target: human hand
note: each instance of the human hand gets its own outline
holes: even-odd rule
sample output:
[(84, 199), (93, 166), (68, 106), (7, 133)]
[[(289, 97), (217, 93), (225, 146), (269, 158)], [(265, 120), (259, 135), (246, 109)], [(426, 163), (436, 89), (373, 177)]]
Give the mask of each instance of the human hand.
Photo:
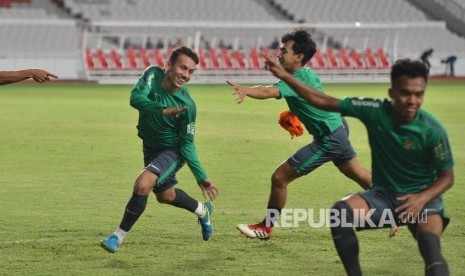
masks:
[(48, 72), (44, 70), (38, 69), (29, 69), (29, 72), (32, 78), (37, 82), (41, 83), (45, 82), (50, 81), (50, 77), (55, 78), (57, 79), (58, 77), (54, 74)]
[(420, 213), (423, 209), (424, 206), (429, 200), (420, 193), (416, 194), (407, 194), (397, 198), (397, 200), (404, 201), (400, 206), (395, 209), (396, 214), (398, 214), (398, 218), (405, 223), (412, 223), (416, 222), (420, 217)]
[(162, 112), (163, 116), (170, 117), (178, 117), (181, 113), (186, 111), (188, 108), (189, 107), (185, 106), (180, 108), (174, 107), (168, 107), (164, 109), (163, 110)]
[(203, 197), (213, 201), (218, 196), (219, 192), (219, 190), (214, 183), (207, 179), (206, 179), (199, 184), (199, 186), (202, 191)]
[(235, 99), (238, 104), (243, 102), (246, 96), (247, 96), (247, 92), (246, 88), (237, 84), (236, 84), (229, 80), (225, 81), (230, 85), (233, 90), (232, 95), (236, 97), (236, 99)]
[(265, 60), (265, 69), (269, 71), (276, 77), (280, 79), (281, 79), (288, 74), (284, 69), (282, 66), (277, 63), (276, 58), (271, 55), (266, 55), (264, 56)]

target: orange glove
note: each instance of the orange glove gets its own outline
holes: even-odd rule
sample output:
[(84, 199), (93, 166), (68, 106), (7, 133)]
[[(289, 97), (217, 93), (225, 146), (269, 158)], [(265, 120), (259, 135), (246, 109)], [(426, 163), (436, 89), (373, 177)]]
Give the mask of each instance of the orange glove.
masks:
[(298, 117), (293, 114), (289, 111), (283, 111), (280, 115), (279, 121), (278, 122), (281, 126), (282, 127), (290, 133), (292, 139), (296, 136), (301, 136), (303, 133), (303, 129), (302, 124)]

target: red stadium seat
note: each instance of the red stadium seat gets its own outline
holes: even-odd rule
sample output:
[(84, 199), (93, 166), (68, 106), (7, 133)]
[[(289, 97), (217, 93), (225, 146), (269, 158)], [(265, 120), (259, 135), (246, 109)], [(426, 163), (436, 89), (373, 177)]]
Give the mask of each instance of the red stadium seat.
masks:
[(386, 69), (390, 67), (388, 58), (386, 54), (382, 48), (379, 48), (377, 52), (375, 54), (375, 58), (376, 56), (379, 61), (381, 66), (381, 68)]
[(352, 68), (352, 66), (349, 59), (346, 49), (342, 48), (339, 51), (339, 55), (341, 63), (343, 69), (348, 69)]
[(353, 68), (358, 69), (360, 69), (364, 67), (363, 62), (361, 57), (353, 48), (349, 53), (349, 57), (352, 62), (353, 66)]
[(242, 54), (239, 50), (234, 50), (236, 51), (233, 51), (231, 55), (232, 55), (234, 61), (235, 60), (238, 65), (238, 68), (241, 69), (246, 69), (246, 65)]
[(90, 70), (96, 69), (95, 64), (93, 60), (93, 56), (91, 51), (90, 48), (86, 48), (85, 53), (85, 58), (86, 64), (88, 69), (92, 69)]
[(141, 49), (139, 54), (142, 61), (142, 63), (144, 67), (145, 68), (151, 65), (147, 51), (147, 49), (145, 48), (143, 48)]
[(199, 48), (198, 52), (199, 58), (200, 68), (204, 70), (205, 68), (206, 70), (206, 64), (205, 59), (204, 52), (202, 48)]
[(377, 64), (371, 48), (367, 48), (366, 50), (365, 48), (364, 55), (366, 63), (366, 68), (370, 69), (374, 69), (378, 68), (378, 66)]
[(156, 62), (156, 66), (157, 65), (161, 67), (165, 66), (164, 65), (163, 59), (162, 58), (162, 54), (161, 54), (159, 49), (158, 48), (153, 50), (153, 54)]
[(336, 59), (336, 57), (332, 48), (328, 48), (326, 52), (326, 57), (328, 61), (329, 67), (331, 69), (338, 69), (339, 67), (338, 63)]
[(317, 69), (321, 69), (326, 68), (325, 66), (325, 62), (323, 58), (323, 56), (320, 49), (317, 49), (317, 50), (313, 58), (315, 60), (313, 61), (316, 66), (313, 68)]
[(258, 56), (257, 49), (254, 47), (252, 47), (250, 51), (250, 57), (252, 64), (252, 69), (260, 69), (259, 61)]
[(114, 65), (116, 69), (122, 69), (122, 64), (120, 56), (116, 51), (117, 50), (112, 50), (110, 56), (111, 54), (111, 60), (112, 60)]
[(210, 48), (210, 49), (209, 53), (212, 64), (214, 70), (216, 70), (220, 69), (219, 63), (216, 51), (214, 48)]
[(131, 70), (137, 69), (136, 55), (134, 49), (135, 48), (129, 47), (127, 50), (127, 64), (126, 69), (133, 69)]
[(107, 61), (106, 56), (102, 49), (98, 49), (96, 54), (97, 58), (98, 59), (100, 63), (101, 69), (109, 69), (109, 65)]
[(222, 59), (224, 63), (224, 69), (228, 69), (229, 70), (233, 68), (231, 59), (230, 58), (230, 54), (228, 49), (226, 48), (222, 48), (221, 51), (220, 56)]

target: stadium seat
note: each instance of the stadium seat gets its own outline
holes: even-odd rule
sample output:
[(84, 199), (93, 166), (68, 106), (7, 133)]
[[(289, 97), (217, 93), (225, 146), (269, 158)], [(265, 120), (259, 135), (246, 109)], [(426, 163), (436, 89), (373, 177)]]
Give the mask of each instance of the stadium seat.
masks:
[(122, 64), (120, 55), (115, 51), (117, 50), (112, 50), (110, 54), (112, 62), (113, 62), (114, 68), (112, 69), (122, 69)]
[(386, 54), (382, 48), (379, 48), (375, 54), (375, 57), (379, 60), (380, 64), (380, 67), (384, 69), (388, 69), (390, 66), (390, 64), (388, 58)]
[(253, 46), (250, 50), (249, 54), (251, 61), (252, 65), (252, 69), (256, 69), (256, 70), (260, 69), (260, 67), (259, 62), (257, 49), (254, 47)]
[(341, 67), (344, 69), (349, 69), (353, 68), (353, 67), (349, 59), (346, 49), (342, 48), (340, 49), (339, 50), (339, 55), (341, 63)]
[(220, 67), (217, 54), (215, 48), (210, 48), (209, 53), (210, 59), (212, 63), (212, 69), (216, 70), (220, 69)]
[(369, 69), (377, 69), (378, 67), (377, 63), (374, 56), (373, 52), (371, 48), (366, 48), (364, 51), (364, 56), (366, 63), (366, 68)]
[(107, 58), (103, 50), (102, 49), (98, 49), (96, 54), (97, 58), (100, 63), (100, 69), (109, 69), (109, 65), (107, 59)]
[(149, 56), (147, 52), (147, 50), (146, 48), (142, 48), (139, 53), (139, 55), (142, 61), (143, 67), (146, 68), (151, 65), (149, 58)]
[(332, 69), (338, 69), (339, 67), (338, 63), (336, 59), (336, 57), (332, 48), (328, 48), (326, 51), (326, 54), (324, 55), (328, 61), (329, 67), (327, 68)]
[(244, 58), (242, 54), (239, 50), (237, 50), (237, 49), (233, 51), (231, 55), (232, 55), (233, 59), (237, 64), (237, 68), (240, 69), (247, 69), (246, 62), (245, 64)]
[(134, 48), (130, 47), (127, 50), (127, 63), (128, 61), (126, 68), (127, 69), (133, 70), (137, 69), (136, 55), (135, 52)]
[(362, 69), (364, 66), (364, 64), (361, 57), (359, 53), (357, 53), (353, 48), (349, 53), (349, 57), (352, 62), (354, 70), (355, 69)]
[(165, 66), (164, 65), (164, 62), (162, 56), (161, 52), (160, 54), (160, 49), (157, 48), (153, 50), (153, 54), (156, 62), (156, 66), (157, 65), (161, 67)]
[(221, 49), (220, 50), (220, 57), (221, 57), (224, 64), (224, 65), (223, 69), (227, 69), (228, 70), (233, 69), (232, 60), (231, 62), (230, 56), (230, 52), (227, 48), (223, 48)]
[(205, 59), (204, 53), (204, 49), (203, 48), (199, 48), (198, 52), (200, 68), (204, 70), (207, 69)]

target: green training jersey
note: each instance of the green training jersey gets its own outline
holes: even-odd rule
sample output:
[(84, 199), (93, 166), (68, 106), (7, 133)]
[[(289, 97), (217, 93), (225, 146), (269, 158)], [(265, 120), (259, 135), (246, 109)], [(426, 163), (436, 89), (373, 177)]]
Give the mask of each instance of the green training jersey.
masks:
[[(304, 99), (292, 89), (290, 86), (281, 80), (273, 85), (279, 90), (280, 97), (285, 99), (291, 112), (297, 116), (311, 135), (318, 137), (328, 135), (342, 125), (342, 119), (339, 113), (330, 112), (319, 109), (313, 106)], [(293, 76), (302, 82), (316, 89), (322, 93), (323, 89), (318, 75), (309, 67), (303, 67), (293, 73)]]
[[(162, 81), (165, 74), (165, 70), (157, 66), (151, 66), (146, 69), (133, 88), (130, 99), (130, 104), (139, 111), (139, 118), (137, 127), (138, 131), (138, 136), (147, 144), (153, 147), (162, 149), (167, 148), (179, 148), (182, 156), (185, 160), (198, 182), (205, 180), (207, 176), (199, 161), (194, 142), (196, 111), (196, 106), (186, 87), (183, 86), (179, 91), (173, 93), (164, 90), (161, 86)], [(182, 113), (176, 117), (167, 117), (162, 115), (162, 110), (167, 107), (183, 107), (188, 106), (188, 111)]]
[(367, 129), (371, 150), (373, 187), (385, 187), (397, 193), (416, 193), (432, 185), (437, 178), (437, 172), (452, 168), (454, 163), (446, 131), (434, 117), (421, 108), (413, 121), (407, 124), (396, 124), (392, 118), (392, 106), (389, 100), (354, 98), (346, 98), (339, 101), (339, 107), (343, 116), (350, 116), (358, 118), (363, 122)]

